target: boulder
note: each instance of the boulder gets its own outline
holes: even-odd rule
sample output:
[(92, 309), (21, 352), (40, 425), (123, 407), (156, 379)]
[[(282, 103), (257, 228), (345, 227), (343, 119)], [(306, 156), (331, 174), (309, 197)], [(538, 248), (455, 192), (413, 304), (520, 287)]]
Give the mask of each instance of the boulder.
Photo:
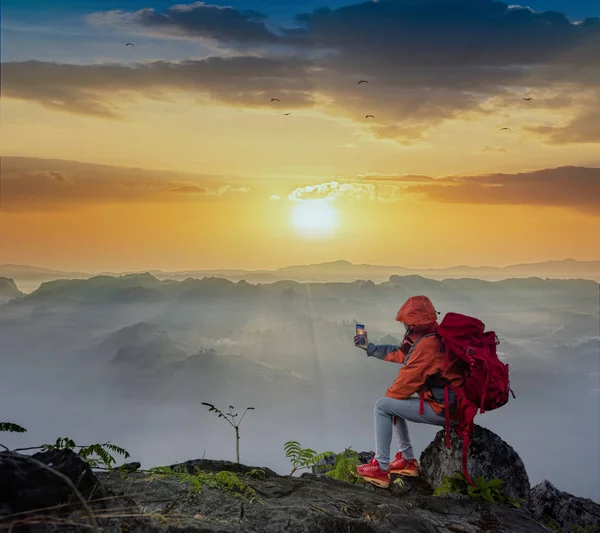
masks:
[[(33, 509), (46, 508), (66, 503), (73, 495), (73, 491), (65, 481), (51, 471), (45, 469), (31, 461), (29, 457), (14, 453), (0, 455), (0, 515), (27, 511)], [(34, 454), (31, 458), (51, 467), (65, 476), (72, 482), (84, 498), (89, 498), (97, 484), (97, 480), (87, 463), (71, 450), (56, 450)]]
[[(505, 481), (504, 494), (514, 498), (527, 500), (530, 492), (530, 482), (523, 462), (515, 450), (497, 435), (486, 429), (475, 424), (469, 450), (468, 469), (471, 479), (482, 475), (487, 480), (498, 478)], [(420, 465), (421, 475), (431, 488), (437, 488), (443, 481), (442, 476), (448, 476), (457, 471), (462, 472), (462, 439), (452, 430), (450, 449), (446, 448), (445, 439), (445, 430), (441, 429), (436, 435), (434, 439), (422, 453), (420, 457)]]
[(248, 466), (243, 464), (229, 461), (214, 460), (206, 459), (198, 459), (194, 460), (190, 460), (182, 463), (178, 463), (170, 466), (171, 469), (177, 468), (181, 469), (182, 468), (192, 475), (196, 469), (206, 472), (212, 472), (227, 471), (238, 474), (248, 474), (253, 471), (260, 470), (264, 471), (263, 477), (276, 477), (279, 475), (269, 468), (263, 467)]
[(562, 533), (600, 533), (600, 505), (589, 499), (577, 497), (559, 490), (546, 479), (534, 487), (530, 493), (530, 508), (533, 515), (539, 522), (554, 528), (559, 527)]

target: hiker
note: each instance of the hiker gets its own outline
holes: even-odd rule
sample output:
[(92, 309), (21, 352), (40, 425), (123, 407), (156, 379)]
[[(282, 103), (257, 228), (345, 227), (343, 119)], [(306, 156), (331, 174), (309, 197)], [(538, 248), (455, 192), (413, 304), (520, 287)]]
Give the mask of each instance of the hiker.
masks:
[[(397, 314), (396, 320), (404, 324), (405, 335), (400, 346), (390, 345), (376, 345), (369, 342), (365, 331), (364, 344), (357, 344), (361, 339), (355, 336), (355, 346), (364, 349), (368, 357), (375, 357), (381, 360), (403, 364), (396, 379), (385, 395), (375, 403), (374, 416), (376, 443), (376, 455), (370, 463), (357, 467), (358, 475), (375, 485), (386, 488), (390, 485), (390, 473), (419, 477), (419, 468), (410, 440), (407, 421), (444, 426), (446, 421), (445, 415), (446, 403), (450, 404), (450, 415), (453, 415), (456, 393), (443, 385), (459, 386), (462, 382), (464, 374), (457, 371), (459, 365), (453, 365), (446, 371), (441, 339), (436, 335), (437, 326), (437, 313), (431, 301), (425, 296), (413, 296), (404, 303)], [(400, 450), (390, 463), (390, 451), (392, 435), (394, 427)]]

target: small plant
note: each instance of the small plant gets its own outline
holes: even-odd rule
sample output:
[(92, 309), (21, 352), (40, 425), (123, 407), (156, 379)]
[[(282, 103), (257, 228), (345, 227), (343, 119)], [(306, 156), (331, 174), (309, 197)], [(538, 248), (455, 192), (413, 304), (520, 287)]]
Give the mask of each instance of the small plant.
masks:
[(167, 466), (150, 468), (149, 472), (151, 475), (150, 479), (157, 477), (168, 477), (176, 479), (181, 483), (184, 483), (190, 486), (193, 492), (200, 493), (203, 487), (216, 488), (224, 492), (230, 493), (235, 497), (249, 499), (252, 503), (257, 497), (256, 491), (247, 483), (238, 477), (235, 473), (227, 471), (221, 471), (216, 473), (204, 472), (195, 466), (193, 473), (189, 473), (185, 467), (181, 466), (172, 468)]
[(474, 486), (470, 485), (463, 474), (459, 472), (456, 472), (450, 476), (443, 476), (443, 482), (434, 492), (434, 496), (438, 496), (451, 493), (465, 494), (476, 500), (481, 500), (493, 503), (505, 503), (516, 507), (520, 507), (522, 500), (512, 498), (503, 494), (502, 489), (504, 485), (504, 480), (498, 479), (494, 479), (486, 482), (483, 476), (473, 479)]
[(292, 465), (292, 469), (289, 475), (291, 476), (297, 471), (310, 468), (331, 455), (335, 455), (330, 451), (319, 454), (315, 451), (309, 448), (304, 449), (297, 441), (289, 441), (284, 444), (284, 449), (286, 457), (289, 458)]
[[(0, 432), (23, 433), (27, 431), (25, 428), (17, 424), (9, 422), (0, 422)], [(4, 448), (5, 451), (10, 451), (7, 447), (0, 443), (0, 447)]]
[(58, 438), (54, 444), (44, 444), (39, 448), (44, 451), (70, 449), (74, 451), (78, 450), (76, 453), (80, 456), (93, 468), (103, 467), (111, 469), (116, 461), (114, 457), (110, 452), (124, 456), (125, 458), (129, 458), (130, 454), (124, 449), (109, 442), (102, 444), (99, 443), (85, 446), (75, 444), (73, 440), (69, 438)]
[(25, 428), (17, 424), (8, 422), (0, 422), (0, 432), (6, 432), (23, 433), (27, 431)]
[(239, 444), (240, 438), (239, 431), (239, 427), (246, 413), (250, 410), (254, 410), (254, 407), (247, 407), (239, 420), (240, 421), (236, 421), (238, 414), (233, 412), (235, 406), (229, 406), (229, 413), (224, 413), (219, 409), (213, 405), (206, 402), (202, 402), (201, 404), (209, 408), (209, 412), (214, 412), (219, 418), (223, 418), (233, 427), (235, 431), (236, 443), (236, 462), (240, 464)]
[[(40, 446), (14, 449), (13, 452), (37, 450), (45, 451), (69, 449), (74, 451), (93, 468), (105, 467), (111, 469), (116, 461), (111, 452), (124, 456), (126, 459), (131, 455), (124, 449), (109, 442), (102, 444), (99, 443), (86, 446), (78, 445), (71, 439), (66, 437), (60, 437), (52, 444), (45, 444)], [(6, 422), (0, 422), (0, 432), (8, 432), (23, 433), (28, 430), (17, 424)], [(6, 446), (0, 445), (7, 450)]]
[(266, 476), (266, 472), (262, 469), (255, 468), (255, 469), (250, 470), (246, 475), (251, 478), (256, 479), (264, 479)]

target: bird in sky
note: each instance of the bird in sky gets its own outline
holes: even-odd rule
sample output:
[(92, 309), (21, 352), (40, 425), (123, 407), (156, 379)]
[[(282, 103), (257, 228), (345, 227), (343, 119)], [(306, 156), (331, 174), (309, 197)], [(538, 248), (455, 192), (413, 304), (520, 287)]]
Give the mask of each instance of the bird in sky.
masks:
[(530, 101), (534, 98), (530, 97), (526, 97), (522, 99), (526, 101)]
[(511, 129), (507, 127), (504, 127), (499, 130), (501, 131), (505, 130), (512, 131)]
[(271, 102), (277, 101), (277, 102), (281, 101), (277, 98), (271, 98)]
[(360, 80), (358, 83), (358, 84), (365, 83), (370, 83), (366, 80)]
[(132, 43), (128, 42), (125, 46), (136, 46)]
[(284, 116), (292, 115), (291, 114), (291, 113), (285, 113)]
[(365, 118), (375, 118), (374, 115), (366, 115)]

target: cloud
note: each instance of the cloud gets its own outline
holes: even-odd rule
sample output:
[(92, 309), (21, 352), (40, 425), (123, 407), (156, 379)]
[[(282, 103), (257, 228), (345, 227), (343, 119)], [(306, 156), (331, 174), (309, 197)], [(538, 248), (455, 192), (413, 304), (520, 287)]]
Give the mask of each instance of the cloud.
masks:
[(22, 212), (68, 210), (83, 206), (122, 203), (155, 203), (194, 202), (236, 194), (250, 193), (250, 188), (225, 181), (236, 182), (233, 178), (225, 178), (217, 176), (203, 176), (167, 171), (157, 171), (56, 160), (48, 160), (31, 158), (3, 157), (0, 176), (2, 180), (3, 210)]
[(208, 189), (194, 185), (188, 185), (170, 189), (169, 193), (170, 192), (182, 193), (189, 194), (206, 194), (208, 191)]
[(427, 200), (446, 203), (501, 205), (520, 205), (562, 207), (572, 209), (600, 217), (600, 204), (597, 200), (600, 196), (600, 168), (570, 167), (553, 168), (514, 174), (494, 174), (478, 176), (455, 176), (437, 179), (432, 184), (408, 186), (404, 193), (421, 195)]
[(554, 126), (547, 126), (525, 127), (530, 131), (541, 134), (552, 144), (589, 143), (600, 143), (600, 107), (599, 109), (590, 111), (585, 111), (564, 125)]
[(337, 181), (331, 181), (324, 183), (300, 187), (291, 192), (288, 196), (288, 200), (292, 201), (323, 200), (334, 201), (342, 198), (353, 201), (358, 200), (388, 201), (393, 201), (402, 190), (394, 185), (377, 185), (362, 183), (341, 183)]
[(131, 97), (137, 95), (149, 97), (180, 92), (204, 96), (222, 104), (255, 107), (270, 105), (270, 96), (274, 94), (285, 94), (286, 104), (292, 107), (301, 108), (313, 104), (307, 63), (297, 58), (266, 58), (241, 56), (229, 58), (213, 57), (205, 59), (176, 62), (159, 61), (131, 66), (113, 65), (80, 65), (49, 63), (34, 61), (2, 63), (2, 87), (3, 97), (10, 97), (37, 102), (46, 107), (78, 114), (97, 116), (111, 119), (122, 118), (122, 113), (115, 103), (119, 97)]
[(507, 152), (506, 148), (502, 147), (492, 146), (486, 146), (481, 149), (478, 151), (485, 153), (503, 153)]
[(269, 198), (270, 201), (279, 201), (281, 200), (281, 196), (277, 195), (271, 195)]
[[(524, 205), (568, 208), (596, 216), (600, 216), (600, 168), (572, 167), (560, 167), (513, 174), (494, 174), (475, 176), (451, 176), (440, 178), (401, 175), (384, 177), (380, 176), (365, 178), (360, 182), (341, 183), (334, 181), (297, 188), (289, 194), (288, 199), (294, 201), (324, 199), (333, 201), (342, 198), (349, 200), (397, 201), (406, 198), (410, 195), (418, 196), (427, 201), (443, 203), (501, 205)], [(368, 178), (373, 183), (364, 183)]]
[[(67, 65), (34, 62), (4, 63), (3, 84), (4, 96), (30, 100), (55, 109), (113, 119), (123, 117), (118, 104), (120, 97), (185, 92), (207, 97), (221, 104), (254, 107), (268, 106), (271, 96), (281, 97), (287, 109), (315, 106), (330, 116), (352, 119), (377, 138), (393, 139), (402, 144), (413, 144), (444, 122), (512, 109), (523, 111), (523, 93), (535, 95), (527, 110), (570, 110), (600, 83), (600, 65), (597, 60), (600, 43), (600, 18), (588, 18), (576, 24), (560, 13), (536, 11), (491, 0), (379, 0), (347, 5), (337, 9), (323, 8), (296, 16), (294, 27), (272, 28), (264, 14), (197, 2), (161, 10), (115, 11), (96, 13), (88, 18), (95, 23), (168, 36), (207, 39), (239, 51), (239, 57), (215, 57), (200, 61), (158, 62), (131, 66), (91, 65)], [(584, 137), (593, 143), (597, 133), (590, 121), (580, 120), (560, 132), (541, 132), (549, 142), (566, 142)], [(580, 116), (600, 111), (598, 101), (586, 100)], [(365, 122), (365, 114), (374, 114), (376, 118)], [(369, 84), (356, 85), (360, 78), (369, 80)]]
[(428, 183), (434, 181), (436, 179), (428, 176), (420, 175), (408, 175), (392, 174), (388, 175), (384, 174), (365, 174), (363, 175), (358, 175), (367, 181), (383, 181), (381, 182), (389, 181), (398, 183), (402, 182), (407, 183), (421, 183), (423, 182)]
[(88, 21), (94, 24), (104, 24), (120, 28), (125, 28), (148, 31), (169, 36), (204, 38), (226, 43), (265, 44), (275, 44), (280, 39), (268, 29), (265, 22), (267, 17), (263, 14), (255, 11), (242, 11), (229, 7), (224, 7), (213, 5), (208, 5), (203, 2), (196, 2), (189, 4), (175, 5), (161, 12), (153, 8), (147, 8), (132, 12), (117, 10), (95, 13), (88, 17)]

